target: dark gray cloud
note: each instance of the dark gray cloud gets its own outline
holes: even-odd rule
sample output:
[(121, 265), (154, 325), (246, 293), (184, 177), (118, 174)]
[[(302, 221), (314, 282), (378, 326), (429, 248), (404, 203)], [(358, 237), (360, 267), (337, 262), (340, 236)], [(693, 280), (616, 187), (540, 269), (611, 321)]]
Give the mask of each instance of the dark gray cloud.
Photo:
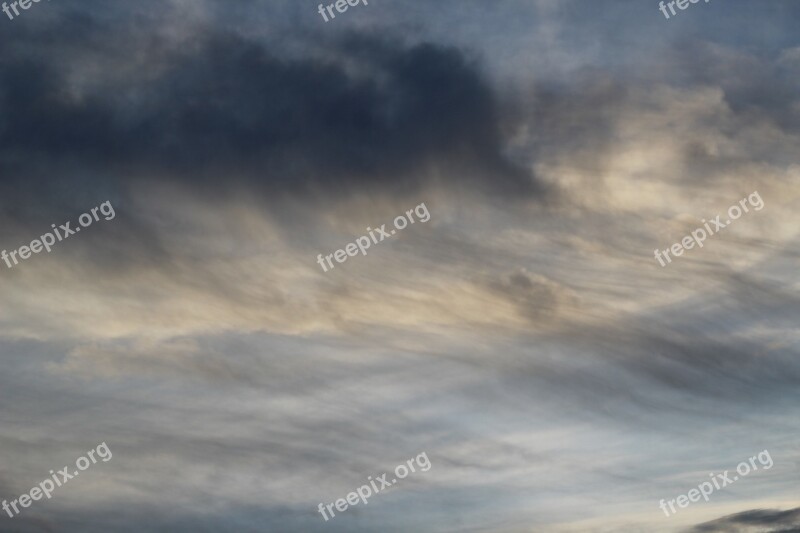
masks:
[(216, 200), (244, 193), (273, 205), (276, 222), (291, 231), (296, 218), (317, 216), (284, 208), (279, 199), (291, 196), (309, 204), (316, 199), (330, 206), (335, 199), (363, 193), (384, 197), (416, 197), (423, 188), (436, 185), (491, 194), (505, 201), (542, 197), (546, 189), (531, 173), (504, 156), (503, 121), (507, 118), (477, 60), (454, 47), (429, 42), (413, 43), (374, 32), (354, 31), (323, 39), (311, 37), (296, 54), (221, 26), (193, 26), (182, 39), (172, 39), (146, 24), (157, 25), (157, 19), (139, 13), (126, 18), (123, 10), (95, 6), (97, 11), (58, 7), (60, 16), (47, 20), (15, 21), (0, 38), (0, 45), (14, 52), (0, 56), (0, 202), (3, 206), (0, 236), (8, 249), (30, 242), (54, 223), (72, 220), (87, 209), (109, 199), (117, 208), (119, 219), (84, 232), (66, 254), (77, 257), (92, 250), (94, 268), (127, 269), (142, 263), (170, 268), (170, 253), (155, 227), (132, 209), (131, 193), (144, 181), (166, 182)]
[[(124, 181), (157, 175), (218, 193), (236, 186), (267, 194), (293, 191), (331, 194), (357, 190), (415, 192), (435, 170), (443, 181), (524, 198), (544, 191), (531, 174), (507, 160), (502, 153), (500, 120), (494, 94), (476, 64), (456, 49), (430, 43), (412, 45), (371, 34), (352, 34), (337, 41), (328, 58), (289, 58), (259, 42), (231, 32), (205, 28), (177, 47), (152, 36), (143, 37), (129, 28), (107, 28), (85, 16), (71, 26), (48, 34), (48, 46), (66, 50), (54, 57), (34, 43), (53, 28), (27, 34), (32, 50), (0, 58), (0, 164), (6, 196), (43, 189), (59, 173), (80, 172), (84, 190), (106, 180)], [(76, 89), (73, 79), (82, 77), (86, 58), (110, 69)], [(121, 66), (135, 61), (152, 69), (147, 75), (122, 71)], [(65, 199), (60, 187), (48, 193), (58, 202)], [(125, 46), (97, 46), (105, 41), (126, 42)]]
[(750, 510), (730, 515), (698, 525), (688, 530), (689, 533), (800, 533), (800, 508), (783, 511), (766, 509)]

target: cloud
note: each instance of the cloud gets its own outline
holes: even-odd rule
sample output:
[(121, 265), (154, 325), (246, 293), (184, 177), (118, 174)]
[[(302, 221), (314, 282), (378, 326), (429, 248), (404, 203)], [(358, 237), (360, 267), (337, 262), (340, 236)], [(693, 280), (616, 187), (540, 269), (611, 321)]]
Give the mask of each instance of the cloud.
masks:
[(690, 529), (688, 533), (795, 533), (800, 532), (800, 507), (784, 511), (765, 509), (754, 509), (730, 515), (698, 525)]
[[(87, 18), (81, 31), (51, 34), (50, 43), (71, 50), (56, 62), (49, 56), (32, 51), (0, 61), (0, 109), (4, 110), (0, 135), (0, 167), (7, 176), (2, 185), (7, 192), (33, 192), (22, 180), (42, 181), (51, 172), (73, 173), (78, 167), (88, 185), (106, 174), (120, 185), (156, 175), (216, 193), (239, 188), (268, 196), (285, 193), (334, 195), (359, 191), (414, 193), (434, 175), (447, 183), (501, 193), (509, 197), (542, 195), (545, 189), (533, 176), (504, 157), (496, 98), (476, 64), (454, 48), (428, 43), (412, 45), (370, 34), (354, 34), (341, 40), (324, 60), (317, 57), (282, 57), (267, 45), (230, 32), (206, 28), (176, 44), (121, 28), (129, 46), (95, 49), (95, 42), (110, 38), (112, 31)], [(75, 72), (62, 69), (62, 63), (87, 55), (113, 70), (106, 76), (90, 68), (77, 82)], [(146, 74), (111, 66), (133, 61), (148, 69)]]
[[(666, 522), (655, 503), (764, 448), (775, 452), (776, 469), (751, 477), (724, 495), (735, 509), (753, 508), (752, 493), (792, 496), (780, 478), (796, 441), (793, 424), (800, 371), (796, 325), (797, 194), (795, 73), (798, 51), (782, 41), (766, 51), (732, 42), (702, 41), (676, 47), (665, 34), (696, 23), (737, 3), (713, 4), (666, 23), (655, 8), (546, 0), (499, 9), (477, 1), (377, 4), (323, 27), (313, 7), (293, 2), (241, 2), (233, 6), (190, 0), (113, 5), (89, 0), (77, 7), (53, 3), (3, 27), (0, 63), (0, 236), (8, 250), (108, 199), (118, 215), (7, 271), (0, 280), (2, 447), (9, 457), (0, 473), (1, 496), (21, 494), (52, 467), (67, 463), (105, 439), (115, 458), (16, 522), (21, 530), (122, 531), (256, 529), (323, 531), (425, 530), (560, 531), (654, 531)], [(434, 469), (326, 524), (315, 510), (424, 449)], [(757, 188), (766, 205), (666, 269), (651, 254)], [(323, 274), (315, 260), (424, 201), (432, 216)], [(728, 35), (756, 12), (750, 7), (713, 19)], [(399, 12), (423, 29), (396, 28), (379, 17)], [(661, 34), (634, 9), (649, 10)], [(666, 45), (674, 54), (641, 54)]]

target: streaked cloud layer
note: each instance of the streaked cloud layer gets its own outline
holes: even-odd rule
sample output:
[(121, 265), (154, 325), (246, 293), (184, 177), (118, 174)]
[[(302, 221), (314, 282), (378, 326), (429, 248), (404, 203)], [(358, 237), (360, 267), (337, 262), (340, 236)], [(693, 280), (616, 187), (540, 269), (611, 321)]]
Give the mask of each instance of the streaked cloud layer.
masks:
[[(798, 360), (798, 203), (800, 199), (800, 51), (795, 38), (800, 6), (788, 0), (709, 2), (666, 22), (653, 2), (513, 1), (375, 1), (324, 24), (313, 5), (295, 1), (87, 2), (41, 4), (21, 18), (0, 23), (0, 240), (9, 251), (108, 199), (117, 216), (2, 273), (0, 280), (0, 450), (0, 499), (12, 500), (104, 440), (115, 454), (112, 460), (0, 526), (8, 531), (554, 531), (784, 531), (796, 526)], [(326, 522), (315, 510), (424, 450), (433, 468)], [(432, 217), (324, 274), (315, 260), (424, 201)], [(667, 518), (657, 506), (767, 448), (775, 465)], [(652, 251), (665, 248), (757, 189), (765, 204), (663, 269)]]

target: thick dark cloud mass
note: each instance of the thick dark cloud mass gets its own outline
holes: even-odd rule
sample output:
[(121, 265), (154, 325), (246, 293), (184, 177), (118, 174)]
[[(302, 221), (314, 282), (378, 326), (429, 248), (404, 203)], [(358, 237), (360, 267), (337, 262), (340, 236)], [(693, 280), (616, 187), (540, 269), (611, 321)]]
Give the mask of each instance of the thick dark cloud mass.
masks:
[[(268, 192), (348, 191), (355, 187), (413, 192), (435, 169), (465, 186), (525, 196), (542, 191), (530, 174), (506, 160), (501, 153), (500, 120), (492, 92), (475, 65), (455, 49), (433, 44), (406, 45), (373, 35), (352, 36), (339, 42), (339, 59), (286, 58), (262, 44), (239, 35), (210, 29), (178, 47), (152, 41), (141, 42), (131, 33), (131, 46), (96, 49), (97, 43), (111, 38), (112, 31), (85, 20), (81, 32), (52, 34), (47, 45), (68, 50), (57, 59), (38, 51), (4, 58), (0, 62), (0, 168), (7, 191), (18, 179), (37, 180), (57, 166), (78, 166), (82, 172), (104, 172), (127, 179), (160, 175), (219, 190), (239, 181), (250, 189)], [(138, 60), (153, 69), (148, 74), (107, 72), (100, 80), (72, 90), (70, 82), (82, 65), (69, 63), (83, 54), (112, 69)], [(33, 162), (48, 160), (48, 168)]]

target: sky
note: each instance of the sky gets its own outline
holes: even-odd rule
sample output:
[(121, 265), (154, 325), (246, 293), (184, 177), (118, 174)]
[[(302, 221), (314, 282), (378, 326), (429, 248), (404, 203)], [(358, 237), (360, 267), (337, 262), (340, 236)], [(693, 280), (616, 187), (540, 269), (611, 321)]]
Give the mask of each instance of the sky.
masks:
[[(608, 532), (771, 533), (800, 531), (799, 329), (800, 113), (800, 4), (795, 0), (702, 0), (666, 19), (655, 0), (370, 0), (324, 21), (315, 3), (299, 0), (83, 0), (37, 2), (13, 17), (0, 14), (0, 248), (20, 260), (0, 264), (0, 502), (11, 502), (104, 443), (111, 455), (18, 512), (0, 511), (1, 532)], [(334, 503), (396, 467), (424, 455), (430, 463), (342, 512)], [(417, 221), (358, 254), (322, 267), (327, 256), (410, 211)], [(673, 500), (747, 461), (755, 469), (698, 501), (665, 512), (659, 502)], [(77, 232), (24, 259), (20, 248), (69, 221)], [(668, 263), (656, 257), (718, 216), (727, 227), (672, 253)], [(729, 206), (751, 208), (731, 221)]]

